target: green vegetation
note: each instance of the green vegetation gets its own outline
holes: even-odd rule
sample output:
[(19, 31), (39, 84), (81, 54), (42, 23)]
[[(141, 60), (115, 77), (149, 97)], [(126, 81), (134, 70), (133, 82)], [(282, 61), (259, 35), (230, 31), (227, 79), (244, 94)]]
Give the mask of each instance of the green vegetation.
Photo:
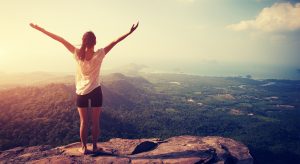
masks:
[[(164, 138), (179, 135), (193, 135), (204, 136), (213, 135), (229, 137), (242, 142), (249, 147), (256, 163), (295, 163), (300, 160), (300, 105), (300, 81), (267, 80), (259, 81), (248, 78), (233, 77), (229, 78), (166, 74), (145, 74), (141, 77), (130, 77), (119, 74), (112, 74), (104, 77), (103, 82), (104, 105), (101, 120), (101, 141), (116, 137), (129, 138), (159, 137)], [(28, 146), (46, 144), (56, 146), (79, 141), (79, 118), (75, 104), (74, 85), (57, 83), (40, 86), (27, 86), (0, 90), (0, 149), (4, 150), (18, 146)], [(272, 82), (271, 85), (263, 85)]]

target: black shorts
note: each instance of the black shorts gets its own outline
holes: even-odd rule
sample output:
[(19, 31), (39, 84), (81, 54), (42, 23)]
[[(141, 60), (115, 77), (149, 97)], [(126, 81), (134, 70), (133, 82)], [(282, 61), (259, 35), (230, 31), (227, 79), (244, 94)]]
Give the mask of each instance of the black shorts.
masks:
[(80, 107), (85, 108), (89, 107), (89, 99), (91, 102), (91, 107), (102, 107), (102, 100), (103, 102), (101, 86), (100, 86), (96, 88), (89, 93), (84, 95), (78, 95), (77, 93), (77, 98), (76, 103), (77, 107)]

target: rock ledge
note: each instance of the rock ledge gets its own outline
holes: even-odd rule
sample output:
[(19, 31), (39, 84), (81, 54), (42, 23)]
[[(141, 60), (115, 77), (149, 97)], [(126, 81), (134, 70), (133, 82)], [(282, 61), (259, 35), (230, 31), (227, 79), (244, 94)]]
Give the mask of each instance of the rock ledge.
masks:
[[(67, 145), (54, 148), (48, 145), (27, 147), (18, 147), (0, 152), (0, 163), (50, 163), (123, 163), (125, 164), (130, 163), (134, 164), (149, 163), (156, 163), (160, 164), (169, 163), (182, 163), (187, 164), (191, 163), (204, 164), (209, 164), (213, 163), (222, 164), (253, 164), (253, 159), (249, 152), (249, 149), (243, 144), (232, 139), (213, 136), (202, 137), (194, 136), (177, 136), (165, 140), (161, 140), (157, 138), (143, 139), (125, 139), (115, 138), (105, 142), (98, 143), (98, 147), (104, 148), (103, 153), (83, 155), (78, 152), (78, 148), (82, 145), (78, 142)], [(88, 144), (88, 149), (91, 149), (92, 144)]]

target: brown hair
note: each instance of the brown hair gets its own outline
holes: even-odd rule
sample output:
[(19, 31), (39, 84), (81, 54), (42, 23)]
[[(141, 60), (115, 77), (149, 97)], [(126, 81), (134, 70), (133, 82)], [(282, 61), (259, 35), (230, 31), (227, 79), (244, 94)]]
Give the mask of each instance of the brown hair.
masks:
[(80, 60), (84, 60), (85, 58), (85, 57), (86, 48), (92, 48), (96, 43), (96, 37), (92, 31), (89, 31), (85, 33), (82, 38), (82, 44), (78, 54), (78, 56)]

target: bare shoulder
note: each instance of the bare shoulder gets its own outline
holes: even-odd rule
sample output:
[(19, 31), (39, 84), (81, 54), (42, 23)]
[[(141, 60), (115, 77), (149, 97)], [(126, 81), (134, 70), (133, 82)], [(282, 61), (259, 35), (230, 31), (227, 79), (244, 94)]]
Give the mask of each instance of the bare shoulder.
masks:
[(94, 53), (98, 55), (104, 52), (104, 48), (98, 48), (100, 49), (96, 49), (96, 51)]
[(79, 49), (75, 47), (74, 50), (73, 54), (77, 54), (79, 51)]
[(96, 50), (95, 53), (98, 57), (99, 58), (104, 58), (105, 54), (106, 54), (104, 48), (100, 48)]
[(75, 59), (79, 59), (77, 57), (79, 56), (77, 54), (79, 53), (79, 49), (78, 48), (74, 48), (74, 52), (73, 50), (72, 55)]
[(100, 54), (101, 54), (105, 55), (106, 53), (105, 48), (99, 48), (98, 50)]

